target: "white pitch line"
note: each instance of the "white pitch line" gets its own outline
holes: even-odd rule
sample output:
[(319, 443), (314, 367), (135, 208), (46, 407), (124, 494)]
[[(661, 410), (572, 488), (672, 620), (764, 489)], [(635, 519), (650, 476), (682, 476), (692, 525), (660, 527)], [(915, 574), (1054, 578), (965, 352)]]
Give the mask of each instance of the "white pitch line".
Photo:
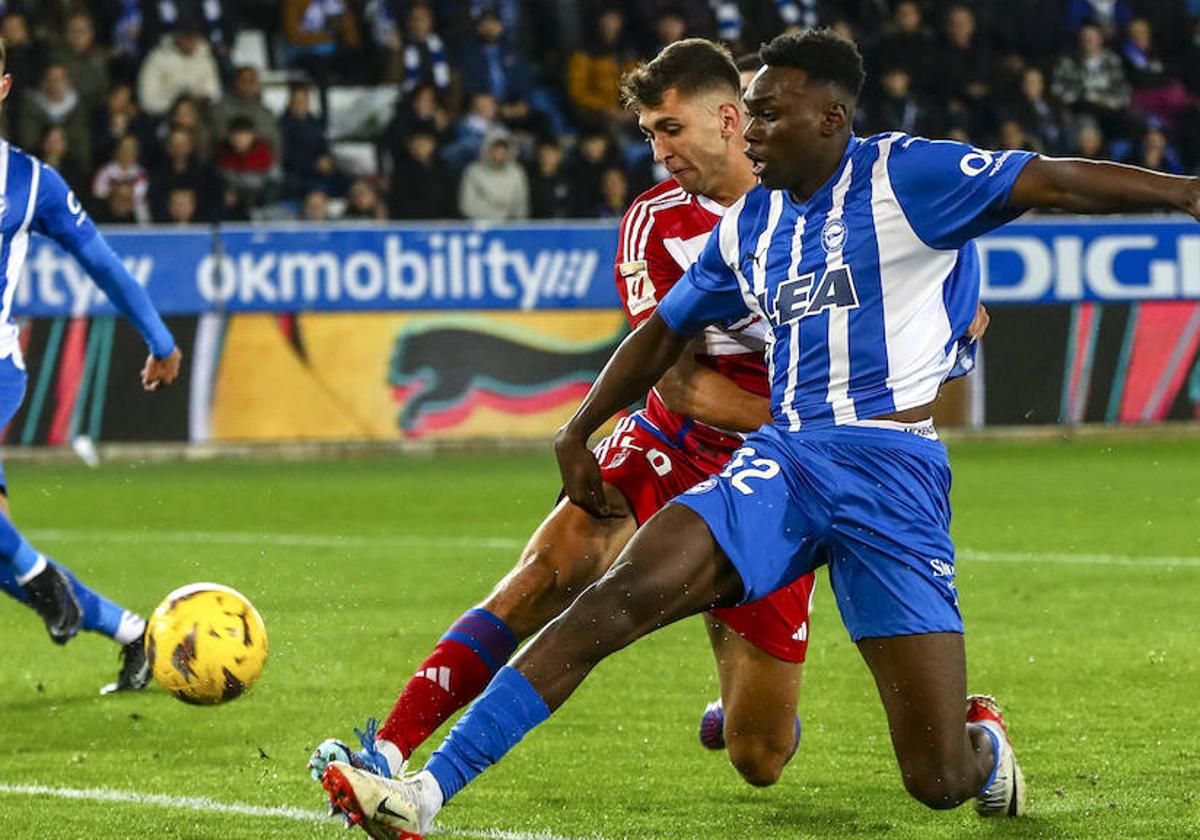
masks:
[(964, 548), (956, 551), (957, 557), (971, 562), (1014, 563), (1041, 563), (1077, 565), (1140, 566), (1179, 567), (1200, 567), (1200, 557), (1192, 556), (1147, 556), (1077, 553), (1047, 552), (992, 552)]
[(291, 546), (325, 548), (409, 548), (520, 549), (526, 544), (519, 540), (499, 537), (489, 538), (400, 535), (381, 537), (347, 536), (326, 534), (180, 531), (153, 530), (139, 531), (79, 530), (73, 529), (33, 529), (25, 532), (31, 540), (131, 543), (224, 544), (228, 545)]
[[(133, 531), (68, 529), (36, 529), (26, 532), (31, 540), (129, 543), (223, 544), (230, 545), (332, 548), (369, 548), (378, 549), (401, 548), (431, 548), (497, 550), (520, 550), (526, 544), (521, 540), (499, 537), (466, 537), (399, 535), (383, 537), (347, 536), (328, 534), (179, 531), (157, 530)], [(974, 562), (1015, 563), (1041, 563), (1079, 565), (1200, 567), (1200, 556), (1146, 556), (1091, 553), (1049, 552), (997, 552), (961, 547), (956, 553), (960, 558)]]
[[(205, 797), (185, 797), (101, 788), (74, 788), (0, 783), (0, 794), (47, 797), (64, 799), (152, 806), (233, 816), (286, 819), (293, 821), (342, 825), (341, 821), (322, 812), (288, 806), (260, 806), (243, 803), (227, 803)], [(557, 835), (550, 832), (520, 832), (495, 829), (463, 829), (439, 824), (429, 835), (455, 835), (488, 840), (606, 840), (598, 834), (586, 838)]]

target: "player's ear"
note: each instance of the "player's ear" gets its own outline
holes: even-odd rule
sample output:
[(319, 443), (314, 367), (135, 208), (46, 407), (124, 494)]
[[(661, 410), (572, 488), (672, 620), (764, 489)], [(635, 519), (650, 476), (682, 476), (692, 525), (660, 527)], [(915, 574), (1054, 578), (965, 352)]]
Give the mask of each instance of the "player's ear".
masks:
[(6, 100), (11, 90), (12, 84), (13, 82), (11, 74), (5, 72), (0, 78), (0, 101)]
[(724, 140), (733, 137), (740, 137), (742, 126), (742, 113), (738, 105), (734, 103), (724, 103), (717, 107), (721, 134)]
[(850, 123), (850, 112), (847, 103), (841, 100), (834, 100), (827, 104), (822, 116), (821, 125), (821, 132), (823, 136), (833, 136), (843, 131)]

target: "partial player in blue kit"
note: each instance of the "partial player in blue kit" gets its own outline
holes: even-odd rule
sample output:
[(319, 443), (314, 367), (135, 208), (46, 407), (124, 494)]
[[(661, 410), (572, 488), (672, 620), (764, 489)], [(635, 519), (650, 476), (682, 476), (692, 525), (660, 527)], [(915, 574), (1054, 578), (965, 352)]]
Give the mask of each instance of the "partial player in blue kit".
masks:
[(957, 343), (975, 313), (979, 292), (979, 257), (971, 239), (1034, 207), (1093, 213), (1175, 208), (1200, 219), (1200, 179), (1175, 177), (1110, 163), (1046, 158), (1023, 152), (987, 152), (965, 145), (890, 133), (859, 140), (850, 129), (864, 74), (856, 46), (827, 29), (779, 36), (760, 51), (765, 65), (744, 94), (749, 121), (743, 135), (762, 184), (724, 215), (699, 259), (660, 303), (655, 315), (623, 342), (555, 444), (564, 486), (571, 501), (600, 517), (608, 512), (597, 463), (586, 442), (607, 418), (646, 391), (678, 357), (695, 331), (711, 323), (755, 315), (768, 322), (773, 422), (750, 435), (722, 472), (677, 498), (642, 527), (609, 571), (500, 671), (417, 775), (393, 781), (341, 764), (330, 764), (325, 781), (335, 805), (357, 814), (372, 837), (426, 831), (439, 808), (561, 706), (597, 663), (652, 631), (702, 610), (742, 603), (772, 592), (828, 557), (832, 587), (845, 624), (877, 683), (905, 789), (928, 808), (949, 809), (973, 798), (980, 816), (1019, 816), (1025, 807), (1024, 783), (1000, 709), (989, 695), (969, 695), (950, 521), (948, 458), (930, 418), (939, 386), (955, 370)]
[[(145, 389), (153, 391), (176, 380), (182, 355), (148, 297), (101, 236), (72, 191), (54, 169), (0, 139), (0, 381), (0, 429), (7, 425), (20, 407), (28, 382), (19, 342), (19, 329), (12, 317), (13, 302), (32, 233), (48, 236), (75, 257), (121, 313), (134, 323), (151, 350), (140, 376)], [(121, 666), (117, 680), (101, 692), (142, 689), (150, 676), (142, 646), (145, 618), (120, 606), (81, 583), (70, 570), (35, 549), (13, 525), (9, 517), (7, 481), (0, 466), (0, 579), (0, 589), (31, 607), (42, 618), (53, 642), (64, 645), (81, 629), (105, 634), (121, 645)], [(7, 98), (13, 78), (5, 72), (0, 80), (0, 102)], [(4, 67), (5, 50), (0, 40), (0, 70)]]

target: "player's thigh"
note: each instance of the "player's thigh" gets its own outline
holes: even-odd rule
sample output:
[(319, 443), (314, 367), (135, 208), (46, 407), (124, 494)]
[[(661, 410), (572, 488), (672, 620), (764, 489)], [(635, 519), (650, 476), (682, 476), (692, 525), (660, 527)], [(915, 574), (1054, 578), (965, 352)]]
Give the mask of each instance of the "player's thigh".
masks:
[[(0, 359), (0, 429), (5, 428), (19, 409), (26, 391), (27, 375), (24, 369), (16, 364), (11, 354), (8, 358)], [(0, 512), (6, 517), (10, 517), (8, 498), (7, 480), (2, 464), (0, 464)]]
[(498, 583), (482, 606), (502, 618), (519, 638), (527, 637), (568, 606), (581, 591), (607, 571), (635, 532), (637, 526), (623, 495), (613, 487), (604, 485), (614, 516), (602, 519), (594, 517), (567, 500), (561, 500), (529, 539), (515, 568)]

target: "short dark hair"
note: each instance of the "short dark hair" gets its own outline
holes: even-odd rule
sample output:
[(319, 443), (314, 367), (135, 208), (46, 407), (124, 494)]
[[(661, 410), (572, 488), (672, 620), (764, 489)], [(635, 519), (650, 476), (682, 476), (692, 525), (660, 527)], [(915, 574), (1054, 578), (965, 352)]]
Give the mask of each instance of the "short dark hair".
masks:
[(668, 45), (654, 59), (627, 72), (621, 80), (622, 103), (632, 111), (660, 105), (667, 91), (673, 89), (686, 96), (704, 92), (728, 90), (735, 100), (740, 92), (739, 72), (728, 50), (720, 44), (702, 38), (688, 38)]
[(736, 58), (735, 63), (739, 72), (756, 71), (760, 69), (763, 65), (762, 59), (757, 52), (742, 54)]
[(832, 84), (840, 87), (856, 99), (861, 92), (865, 78), (862, 55), (855, 44), (832, 29), (823, 28), (779, 35), (764, 45), (758, 53), (764, 65), (776, 67), (786, 67), (804, 70), (812, 81)]

